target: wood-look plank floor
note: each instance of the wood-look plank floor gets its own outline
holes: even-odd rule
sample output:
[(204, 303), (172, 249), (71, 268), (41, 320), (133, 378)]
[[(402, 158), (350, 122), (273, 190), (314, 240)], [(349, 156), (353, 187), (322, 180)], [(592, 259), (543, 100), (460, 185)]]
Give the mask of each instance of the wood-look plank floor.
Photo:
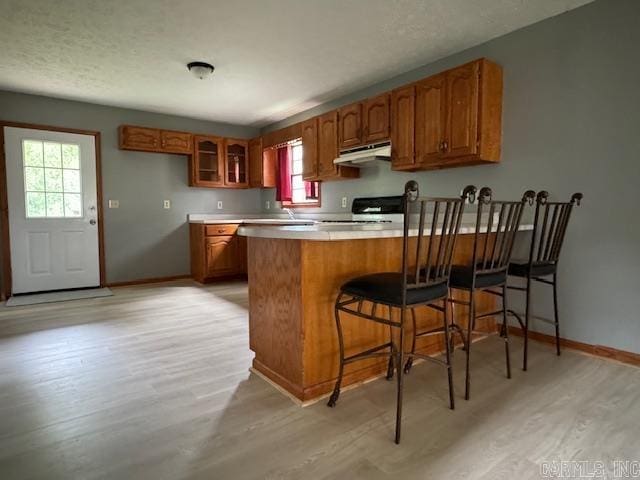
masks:
[[(380, 379), (344, 393), (334, 410), (321, 403), (302, 409), (249, 370), (252, 354), (248, 348), (246, 283), (201, 286), (187, 282), (114, 289), (114, 297), (0, 310), (0, 479), (324, 479), (541, 479), (540, 463), (547, 460), (640, 460), (640, 369), (568, 351), (556, 358), (550, 346), (533, 343), (528, 373), (515, 368), (512, 380), (505, 379), (501, 340), (494, 337), (474, 344), (472, 400), (463, 401), (463, 354), (456, 353), (457, 410), (448, 410), (445, 371), (428, 363), (417, 364), (406, 380), (404, 429), (401, 446), (393, 443), (395, 385)], [(521, 352), (520, 339), (514, 338), (512, 359), (519, 364)]]

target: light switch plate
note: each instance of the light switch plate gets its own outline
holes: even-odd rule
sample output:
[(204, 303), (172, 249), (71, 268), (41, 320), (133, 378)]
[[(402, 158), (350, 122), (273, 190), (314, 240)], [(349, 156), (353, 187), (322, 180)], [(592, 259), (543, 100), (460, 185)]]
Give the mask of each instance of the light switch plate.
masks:
[(218, 209), (222, 209), (223, 207), (223, 203), (222, 201), (218, 201), (217, 203), (217, 207)]
[(170, 200), (164, 200), (163, 204), (163, 208), (165, 209), (169, 209), (171, 208), (171, 204)]
[(270, 209), (270, 201), (267, 200), (265, 203), (265, 207), (267, 210)]
[(119, 200), (109, 200), (108, 203), (108, 208), (112, 209), (116, 209), (119, 208)]
[(342, 197), (341, 204), (342, 208), (347, 208), (347, 197)]

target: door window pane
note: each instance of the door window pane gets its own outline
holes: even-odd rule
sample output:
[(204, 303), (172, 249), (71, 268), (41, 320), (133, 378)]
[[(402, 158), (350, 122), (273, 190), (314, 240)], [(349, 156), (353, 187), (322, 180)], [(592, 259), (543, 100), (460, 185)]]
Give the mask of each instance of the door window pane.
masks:
[(26, 218), (65, 218), (82, 217), (82, 185), (80, 165), (80, 151), (78, 145), (49, 142), (44, 142), (37, 140), (23, 140), (23, 158), (26, 214)]
[(46, 197), (47, 217), (64, 217), (65, 211), (63, 201), (63, 193), (51, 193), (47, 192)]
[(28, 140), (23, 141), (24, 162), (25, 166), (43, 166), (43, 147), (42, 142), (38, 141)]
[(76, 169), (80, 169), (80, 163), (79, 146), (77, 145), (63, 144), (61, 148), (62, 150), (62, 164), (63, 168)]
[(62, 167), (61, 160), (61, 145), (58, 143), (54, 143), (44, 142), (44, 163), (45, 167), (60, 168)]
[(65, 217), (80, 217), (82, 213), (81, 198), (81, 194), (70, 194), (64, 193), (64, 207)]
[(46, 206), (45, 193), (37, 192), (26, 192), (26, 205), (27, 217), (31, 218), (46, 217)]
[(25, 167), (24, 171), (25, 177), (25, 185), (27, 191), (35, 191), (33, 192), (45, 191), (44, 170), (43, 168), (29, 167)]
[(62, 175), (62, 169), (45, 168), (45, 186), (47, 192), (63, 192)]
[(74, 193), (81, 192), (80, 177), (80, 171), (76, 170), (64, 169), (64, 192)]

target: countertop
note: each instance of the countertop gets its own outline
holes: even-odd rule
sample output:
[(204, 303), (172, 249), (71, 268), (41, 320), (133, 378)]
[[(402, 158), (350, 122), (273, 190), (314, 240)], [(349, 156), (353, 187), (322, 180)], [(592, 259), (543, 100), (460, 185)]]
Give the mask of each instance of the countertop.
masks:
[[(242, 225), (238, 230), (238, 235), (249, 237), (303, 240), (324, 241), (330, 241), (403, 237), (403, 223), (388, 223), (383, 224), (342, 225), (331, 225), (323, 224), (278, 226)], [(463, 221), (459, 230), (459, 234), (470, 234), (475, 233), (475, 222)], [(519, 231), (533, 230), (533, 224), (522, 224)], [(410, 236), (416, 236), (418, 231), (417, 227), (410, 229)], [(425, 233), (429, 234), (431, 229), (425, 228)]]

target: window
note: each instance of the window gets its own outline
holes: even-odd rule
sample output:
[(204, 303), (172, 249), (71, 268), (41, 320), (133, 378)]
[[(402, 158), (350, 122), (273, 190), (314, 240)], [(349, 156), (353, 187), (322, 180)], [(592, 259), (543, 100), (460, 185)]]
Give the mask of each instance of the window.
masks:
[[(319, 182), (308, 182), (303, 180), (303, 146), (301, 141), (297, 140), (287, 145), (279, 148), (288, 149), (288, 157), (289, 164), (286, 170), (290, 177), (290, 192), (285, 192), (286, 188), (282, 189), (280, 198), (283, 206), (300, 206), (315, 207), (320, 206), (320, 199)], [(288, 182), (280, 182), (285, 185)]]
[(79, 146), (77, 145), (35, 140), (23, 140), (22, 144), (26, 218), (67, 218), (82, 217), (82, 196)]

